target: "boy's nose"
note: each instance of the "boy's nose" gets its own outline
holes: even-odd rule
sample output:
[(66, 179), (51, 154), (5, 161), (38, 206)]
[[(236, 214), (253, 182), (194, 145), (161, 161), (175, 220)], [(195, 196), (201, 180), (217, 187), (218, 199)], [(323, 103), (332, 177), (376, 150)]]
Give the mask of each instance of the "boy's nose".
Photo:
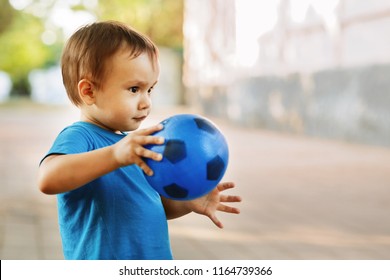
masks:
[(151, 100), (150, 96), (146, 93), (142, 94), (141, 93), (138, 105), (138, 109), (141, 110), (143, 110), (149, 108), (151, 105)]

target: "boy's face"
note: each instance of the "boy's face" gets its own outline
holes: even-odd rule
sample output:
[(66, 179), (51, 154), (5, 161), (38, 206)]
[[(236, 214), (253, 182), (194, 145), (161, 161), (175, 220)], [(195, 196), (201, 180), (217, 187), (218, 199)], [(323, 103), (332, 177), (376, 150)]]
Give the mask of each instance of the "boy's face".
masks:
[(159, 66), (157, 62), (153, 64), (148, 54), (144, 53), (135, 58), (129, 57), (129, 50), (121, 50), (115, 54), (112, 58), (106, 65), (106, 73), (100, 89), (95, 92), (95, 101), (93, 106), (86, 113), (88, 120), (104, 128), (114, 131), (131, 131), (137, 129), (145, 118), (149, 115), (151, 108), (151, 100), (150, 95), (158, 80), (159, 74)]

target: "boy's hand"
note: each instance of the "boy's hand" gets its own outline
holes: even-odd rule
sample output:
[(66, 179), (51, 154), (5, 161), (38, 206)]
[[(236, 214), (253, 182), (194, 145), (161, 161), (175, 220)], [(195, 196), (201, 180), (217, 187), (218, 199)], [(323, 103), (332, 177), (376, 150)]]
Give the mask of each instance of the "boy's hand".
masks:
[(231, 182), (219, 183), (216, 188), (208, 194), (204, 196), (194, 200), (188, 201), (188, 205), (193, 212), (204, 215), (209, 217), (218, 228), (223, 228), (223, 225), (216, 216), (216, 211), (220, 211), (235, 214), (240, 214), (240, 209), (221, 204), (227, 202), (240, 202), (242, 198), (238, 196), (224, 195), (221, 193), (224, 191), (235, 187), (234, 183)]
[(119, 165), (124, 166), (134, 164), (138, 165), (146, 174), (150, 176), (153, 175), (153, 172), (148, 165), (144, 162), (143, 158), (149, 158), (158, 161), (162, 160), (162, 155), (154, 152), (145, 148), (144, 145), (155, 144), (160, 145), (164, 143), (164, 138), (150, 135), (155, 132), (160, 131), (163, 127), (162, 123), (154, 126), (144, 129), (139, 130), (128, 135), (120, 141), (114, 145), (114, 156), (117, 161)]

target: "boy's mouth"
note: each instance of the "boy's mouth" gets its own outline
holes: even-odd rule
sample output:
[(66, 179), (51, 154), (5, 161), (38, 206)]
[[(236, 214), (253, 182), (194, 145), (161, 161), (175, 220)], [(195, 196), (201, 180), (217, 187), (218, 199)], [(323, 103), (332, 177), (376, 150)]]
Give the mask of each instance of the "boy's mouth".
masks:
[(139, 117), (134, 117), (133, 119), (138, 122), (140, 122), (146, 119), (147, 116), (141, 116)]

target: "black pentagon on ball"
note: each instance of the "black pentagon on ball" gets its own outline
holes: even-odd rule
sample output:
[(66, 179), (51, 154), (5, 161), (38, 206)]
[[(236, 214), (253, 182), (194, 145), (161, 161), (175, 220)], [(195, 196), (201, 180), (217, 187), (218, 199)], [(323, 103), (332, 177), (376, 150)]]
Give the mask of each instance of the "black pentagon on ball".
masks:
[(188, 190), (174, 183), (167, 186), (163, 187), (164, 190), (170, 197), (180, 199), (186, 198), (188, 195)]
[(194, 120), (198, 128), (212, 134), (215, 134), (216, 132), (216, 128), (208, 121), (204, 119), (200, 118), (194, 118)]
[(207, 163), (207, 179), (210, 180), (218, 180), (220, 177), (225, 167), (225, 164), (223, 160), (220, 156), (216, 155), (218, 156), (215, 157)]
[(186, 146), (184, 142), (180, 140), (168, 140), (166, 143), (165, 150), (164, 148), (163, 156), (173, 164), (178, 162), (182, 160), (186, 157)]

